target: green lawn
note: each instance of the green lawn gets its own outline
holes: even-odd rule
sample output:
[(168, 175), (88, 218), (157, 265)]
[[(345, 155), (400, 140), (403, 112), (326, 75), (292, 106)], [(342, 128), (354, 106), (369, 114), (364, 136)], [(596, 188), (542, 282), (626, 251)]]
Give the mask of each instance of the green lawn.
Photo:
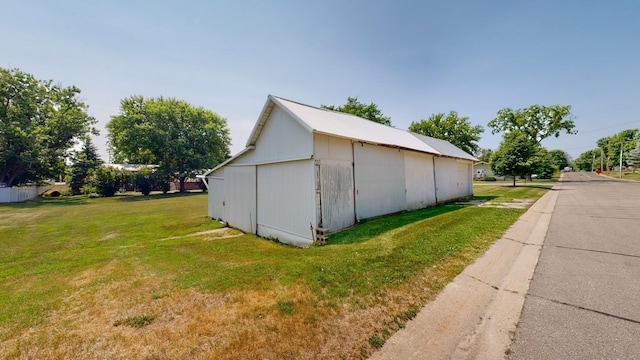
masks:
[[(640, 171), (623, 171), (622, 174), (622, 179), (630, 180), (635, 181), (640, 181)], [(606, 175), (615, 178), (620, 178), (620, 172), (618, 171), (609, 171), (607, 172), (602, 172)]]
[[(98, 199), (71, 197), (39, 200), (21, 204), (0, 205), (0, 314), (0, 344), (15, 337), (24, 337), (27, 329), (35, 327), (44, 334), (51, 330), (52, 314), (68, 311), (63, 304), (73, 294), (91, 294), (110, 284), (127, 283), (129, 293), (111, 295), (151, 301), (177, 292), (189, 290), (213, 294), (278, 294), (276, 313), (294, 319), (293, 313), (305, 314), (304, 325), (297, 324), (290, 336), (304, 337), (324, 326), (328, 327), (347, 311), (362, 311), (368, 307), (378, 307), (393, 319), (394, 314), (405, 314), (403, 322), (497, 239), (525, 210), (456, 205), (446, 205), (364, 221), (352, 228), (331, 236), (326, 245), (300, 249), (249, 235), (226, 237), (213, 234), (187, 235), (220, 228), (221, 224), (206, 217), (207, 194), (194, 193), (184, 195), (126, 196)], [(476, 186), (475, 199), (503, 201), (541, 196), (546, 190), (545, 186), (519, 186), (514, 188), (500, 184)], [(370, 339), (386, 338), (401, 325), (386, 318), (365, 320), (370, 345), (350, 344), (363, 355), (378, 343)], [(265, 357), (258, 349), (236, 349), (236, 356)], [(328, 335), (310, 346), (320, 347), (337, 340)], [(296, 299), (292, 288), (303, 288), (305, 303)], [(210, 353), (212, 357), (222, 356), (226, 350), (222, 348)], [(0, 358), (9, 354), (19, 357), (22, 352), (4, 353), (0, 349)], [(150, 291), (146, 284), (151, 278), (157, 283)], [(301, 350), (283, 349), (282, 355)], [(149, 319), (162, 319), (161, 314), (153, 314)], [(390, 299), (401, 297), (396, 303), (386, 304)], [(286, 332), (286, 324), (282, 324), (281, 335)]]

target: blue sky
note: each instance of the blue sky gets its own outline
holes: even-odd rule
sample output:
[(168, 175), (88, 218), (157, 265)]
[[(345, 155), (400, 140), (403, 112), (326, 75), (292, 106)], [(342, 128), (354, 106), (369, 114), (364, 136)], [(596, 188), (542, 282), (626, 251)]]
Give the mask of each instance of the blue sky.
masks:
[[(63, 1), (28, 0), (5, 2), (2, 6), (0, 68), (18, 68), (39, 78), (79, 87), (102, 134), (95, 142), (106, 161), (105, 125), (119, 110), (120, 99), (133, 95), (174, 97), (216, 112), (227, 119), (232, 139), (232, 155), (242, 149), (269, 93), (313, 106), (344, 104), (348, 96), (357, 96), (362, 103), (374, 102), (397, 128), (407, 129), (410, 123), (440, 112), (454, 111), (485, 127), (501, 107), (522, 108), (532, 105), (571, 105), (579, 133), (542, 142), (549, 149), (563, 149), (574, 157), (596, 146), (597, 140), (625, 129), (640, 127), (640, 1), (500, 1), (334, 1)], [(486, 130), (479, 144), (484, 148), (498, 148), (501, 137)]]

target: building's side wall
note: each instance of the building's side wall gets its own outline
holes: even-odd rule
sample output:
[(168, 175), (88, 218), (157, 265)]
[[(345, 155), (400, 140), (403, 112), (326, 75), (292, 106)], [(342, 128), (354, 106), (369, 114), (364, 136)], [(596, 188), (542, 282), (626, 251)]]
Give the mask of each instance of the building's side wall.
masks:
[(328, 159), (331, 160), (341, 160), (353, 162), (353, 155), (352, 142), (351, 140), (328, 136), (321, 134), (314, 134), (314, 158), (318, 160)]
[(433, 155), (407, 151), (404, 154), (405, 165), (406, 195), (407, 209), (412, 210), (419, 209), (434, 205), (436, 202), (434, 180)]
[(435, 161), (436, 195), (438, 203), (442, 203), (454, 199), (458, 198), (458, 181), (457, 177), (458, 171), (456, 158), (435, 157)]
[(247, 233), (256, 233), (256, 166), (227, 166), (225, 170), (225, 198), (223, 203), (227, 221), (230, 226)]
[(313, 135), (287, 113), (276, 106), (272, 111), (264, 126), (260, 135), (255, 144), (256, 149), (248, 153), (235, 161), (234, 164), (257, 164), (278, 161), (295, 160), (305, 158), (310, 158), (313, 153)]
[(257, 167), (257, 234), (264, 237), (276, 239), (282, 242), (298, 246), (308, 246), (313, 243), (315, 235), (311, 227), (316, 228), (315, 200), (315, 187), (314, 160), (307, 160), (261, 165)]
[(406, 210), (405, 179), (404, 157), (402, 150), (359, 143), (354, 143), (354, 163), (356, 194), (356, 211), (357, 219), (363, 219)]
[(462, 160), (453, 158), (439, 157), (435, 157), (436, 190), (437, 200), (440, 203), (473, 195), (472, 170), (472, 162), (467, 160)]

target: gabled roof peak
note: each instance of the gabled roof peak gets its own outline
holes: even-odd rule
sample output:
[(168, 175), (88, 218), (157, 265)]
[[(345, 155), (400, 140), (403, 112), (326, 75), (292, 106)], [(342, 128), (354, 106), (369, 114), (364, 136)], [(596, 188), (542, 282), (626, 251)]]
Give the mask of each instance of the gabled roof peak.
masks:
[(286, 112), (304, 128), (310, 132), (314, 132), (353, 140), (368, 143), (412, 150), (437, 155), (476, 160), (474, 157), (446, 141), (412, 133), (408, 131), (399, 129), (358, 117), (354, 115), (304, 104), (273, 95), (269, 95), (261, 113), (247, 142), (247, 146), (254, 146), (270, 114), (276, 106)]

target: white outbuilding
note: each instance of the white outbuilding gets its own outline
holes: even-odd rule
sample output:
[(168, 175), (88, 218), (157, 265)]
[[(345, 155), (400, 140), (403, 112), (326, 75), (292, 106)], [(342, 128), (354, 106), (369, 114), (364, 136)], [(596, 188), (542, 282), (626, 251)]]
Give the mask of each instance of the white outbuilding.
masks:
[(318, 230), (335, 232), (353, 225), (359, 220), (402, 211), (423, 208), (473, 195), (473, 165), (474, 157), (448, 142), (383, 125), (349, 114), (314, 107), (269, 95), (244, 150), (205, 174), (209, 190), (208, 215), (243, 231), (297, 246), (310, 246), (316, 239)]

